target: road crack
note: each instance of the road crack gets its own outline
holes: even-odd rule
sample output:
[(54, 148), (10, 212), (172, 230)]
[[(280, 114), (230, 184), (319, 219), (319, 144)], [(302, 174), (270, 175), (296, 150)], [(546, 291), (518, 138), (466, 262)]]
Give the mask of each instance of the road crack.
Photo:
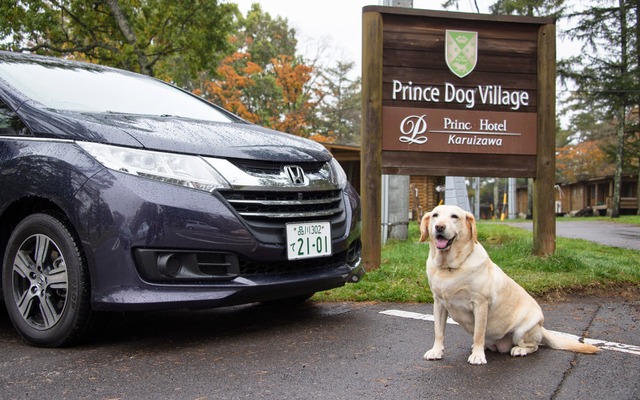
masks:
[[(572, 374), (576, 367), (579, 363), (579, 359), (578, 357), (580, 353), (573, 353), (573, 357), (569, 363), (569, 367), (564, 371), (562, 378), (560, 382), (554, 391), (554, 392), (550, 398), (551, 400), (555, 400), (561, 393), (566, 381)], [(594, 322), (603, 305), (599, 304), (596, 309), (591, 316), (586, 328), (582, 331), (582, 338), (588, 337), (589, 332), (592, 327)], [(582, 342), (583, 340), (579, 340)]]

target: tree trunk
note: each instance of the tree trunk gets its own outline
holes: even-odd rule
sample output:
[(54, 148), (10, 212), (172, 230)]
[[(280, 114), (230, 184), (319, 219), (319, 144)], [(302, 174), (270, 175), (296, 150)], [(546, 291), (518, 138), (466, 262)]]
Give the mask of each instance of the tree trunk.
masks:
[(623, 162), (624, 138), (625, 116), (625, 107), (621, 104), (619, 114), (619, 118), (617, 130), (615, 167), (613, 194), (613, 208), (611, 214), (611, 218), (618, 218), (620, 215), (620, 197), (622, 173)]
[(530, 219), (529, 220), (533, 218), (533, 179), (528, 177), (527, 182), (527, 202), (526, 219)]
[[(640, 64), (640, 0), (635, 0), (634, 2), (636, 14), (635, 39), (636, 46), (635, 51), (635, 57), (636, 63)], [(640, 215), (640, 155), (636, 155), (638, 156), (638, 167), (636, 172), (637, 178), (637, 189), (636, 193), (637, 205), (637, 215)], [(635, 129), (640, 129), (640, 103), (636, 105), (638, 112), (638, 124)], [(637, 139), (640, 140), (640, 137)]]
[(151, 65), (144, 51), (140, 50), (137, 45), (137, 37), (126, 16), (120, 7), (118, 0), (106, 0), (106, 2), (110, 8), (118, 26), (128, 43), (128, 44), (132, 46), (137, 57), (140, 68), (140, 72), (146, 75), (153, 76), (153, 73)]
[[(620, 195), (624, 155), (624, 139), (626, 112), (624, 95), (619, 97), (619, 111), (616, 141), (615, 168), (614, 182), (613, 207), (610, 217), (617, 218), (620, 216)], [(625, 0), (619, 0), (619, 15), (621, 34), (620, 50), (621, 54), (620, 77), (624, 77), (628, 73), (627, 42), (627, 30)]]

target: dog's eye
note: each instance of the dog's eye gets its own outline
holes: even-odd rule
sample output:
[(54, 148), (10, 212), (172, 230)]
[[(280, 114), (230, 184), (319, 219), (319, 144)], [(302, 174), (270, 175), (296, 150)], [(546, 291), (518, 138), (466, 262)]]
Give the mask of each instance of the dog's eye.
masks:
[(459, 218), (457, 214), (453, 214), (452, 213), (451, 218), (456, 219), (458, 219)]
[(432, 213), (432, 217), (437, 218), (439, 216), (438, 213), (434, 213), (433, 215)]

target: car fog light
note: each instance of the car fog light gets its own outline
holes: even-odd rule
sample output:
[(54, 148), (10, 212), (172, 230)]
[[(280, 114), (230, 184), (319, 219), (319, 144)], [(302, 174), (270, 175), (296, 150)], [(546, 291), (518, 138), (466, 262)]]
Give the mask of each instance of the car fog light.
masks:
[(180, 258), (178, 255), (171, 253), (167, 254), (162, 254), (158, 255), (157, 264), (159, 271), (163, 274), (170, 277), (176, 277), (179, 273), (182, 268), (182, 263)]

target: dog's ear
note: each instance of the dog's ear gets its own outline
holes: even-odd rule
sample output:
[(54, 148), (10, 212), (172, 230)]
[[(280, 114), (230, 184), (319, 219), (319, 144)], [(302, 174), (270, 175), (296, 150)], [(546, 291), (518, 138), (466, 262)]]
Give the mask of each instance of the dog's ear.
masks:
[(419, 242), (423, 242), (427, 240), (429, 236), (429, 226), (431, 214), (431, 212), (425, 214), (422, 218), (420, 225), (420, 230), (421, 234)]
[(470, 233), (470, 237), (471, 237), (474, 243), (478, 243), (478, 237), (475, 218), (472, 213), (466, 212), (466, 223), (468, 227)]

